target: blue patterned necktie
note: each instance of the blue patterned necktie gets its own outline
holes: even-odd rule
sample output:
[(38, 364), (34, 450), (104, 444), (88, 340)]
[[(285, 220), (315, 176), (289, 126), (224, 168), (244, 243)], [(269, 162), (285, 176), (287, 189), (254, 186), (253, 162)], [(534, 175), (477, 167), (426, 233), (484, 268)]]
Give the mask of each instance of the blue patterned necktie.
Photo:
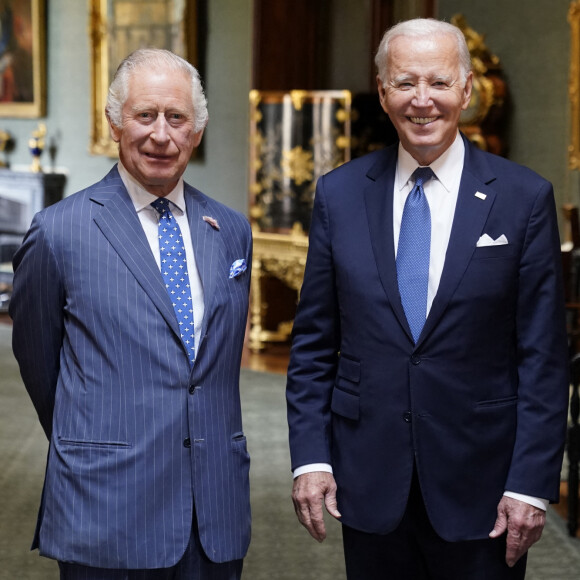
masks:
[(434, 176), (433, 171), (428, 167), (419, 167), (414, 173), (415, 184), (405, 203), (401, 224), (396, 262), (399, 289), (404, 310), (415, 342), (418, 340), (426, 319), (430, 253), (431, 229), (431, 219), (429, 205), (422, 185)]
[(181, 231), (169, 207), (169, 202), (163, 198), (159, 198), (150, 204), (160, 214), (158, 227), (161, 268), (161, 272), (176, 315), (180, 330), (182, 340), (186, 348), (190, 362), (193, 366), (195, 358), (194, 322), (193, 311), (193, 305), (185, 251)]

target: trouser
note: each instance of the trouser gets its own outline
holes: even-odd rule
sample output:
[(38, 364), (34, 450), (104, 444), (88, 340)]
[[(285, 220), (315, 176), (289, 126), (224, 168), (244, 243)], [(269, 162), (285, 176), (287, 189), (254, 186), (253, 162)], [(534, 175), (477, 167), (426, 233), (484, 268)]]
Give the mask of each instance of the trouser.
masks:
[(506, 538), (505, 534), (499, 538), (457, 542), (448, 542), (439, 537), (431, 525), (425, 507), (417, 477), (415, 472), (407, 506), (403, 519), (395, 531), (385, 535), (364, 533), (343, 525), (343, 540), (348, 580), (524, 580), (527, 554), (522, 557), (512, 569), (505, 562)]

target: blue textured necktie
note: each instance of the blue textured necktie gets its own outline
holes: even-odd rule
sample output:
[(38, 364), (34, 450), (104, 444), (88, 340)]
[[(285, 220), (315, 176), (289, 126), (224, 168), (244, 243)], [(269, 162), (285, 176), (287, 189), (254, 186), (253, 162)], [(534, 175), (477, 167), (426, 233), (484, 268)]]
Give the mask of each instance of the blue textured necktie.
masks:
[(193, 311), (193, 305), (185, 251), (181, 231), (169, 207), (169, 202), (163, 198), (159, 198), (150, 204), (160, 214), (158, 228), (161, 268), (161, 272), (176, 315), (180, 330), (182, 340), (186, 348), (190, 362), (193, 366), (195, 358), (194, 322)]
[(404, 310), (415, 342), (418, 340), (426, 319), (430, 253), (431, 229), (431, 220), (430, 211), (423, 187), (424, 183), (434, 175), (430, 167), (419, 167), (414, 173), (415, 184), (405, 203), (401, 224), (396, 262), (399, 289)]

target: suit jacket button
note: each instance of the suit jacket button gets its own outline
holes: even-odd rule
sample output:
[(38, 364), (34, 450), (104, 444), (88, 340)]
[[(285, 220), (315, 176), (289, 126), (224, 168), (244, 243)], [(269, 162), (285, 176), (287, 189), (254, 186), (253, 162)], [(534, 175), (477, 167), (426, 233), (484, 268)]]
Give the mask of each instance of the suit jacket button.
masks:
[(416, 355), (414, 355), (411, 357), (411, 361), (413, 365), (418, 365), (421, 363), (421, 359), (420, 356)]
[(195, 386), (193, 385), (192, 384), (189, 388), (189, 394), (193, 395), (195, 391)]
[(183, 442), (183, 446), (186, 448), (190, 448), (191, 446), (191, 442), (190, 438), (186, 438)]
[(412, 413), (409, 411), (408, 411), (403, 414), (403, 418), (405, 422), (410, 423), (411, 423), (412, 419)]

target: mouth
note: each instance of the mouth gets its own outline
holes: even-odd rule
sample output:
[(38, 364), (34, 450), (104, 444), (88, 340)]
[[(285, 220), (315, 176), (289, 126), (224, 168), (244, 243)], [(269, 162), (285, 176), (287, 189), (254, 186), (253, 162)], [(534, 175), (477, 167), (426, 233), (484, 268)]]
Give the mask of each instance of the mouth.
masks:
[(165, 161), (171, 159), (170, 155), (159, 154), (148, 152), (144, 152), (144, 155), (148, 158), (152, 160), (161, 161)]
[(437, 117), (407, 117), (413, 124), (422, 125), (426, 125), (431, 123), (437, 120)]

